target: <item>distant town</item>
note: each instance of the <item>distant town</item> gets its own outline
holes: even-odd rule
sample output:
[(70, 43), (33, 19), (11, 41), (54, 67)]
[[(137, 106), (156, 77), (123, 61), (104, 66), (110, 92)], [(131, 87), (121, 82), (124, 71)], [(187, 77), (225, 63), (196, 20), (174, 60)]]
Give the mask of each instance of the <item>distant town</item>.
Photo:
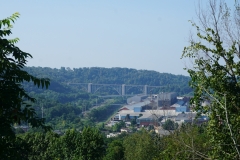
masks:
[[(201, 124), (208, 121), (209, 118), (205, 115), (197, 116), (197, 113), (193, 109), (194, 105), (190, 105), (190, 97), (181, 96), (177, 96), (177, 92), (169, 92), (165, 93), (163, 92), (158, 94), (154, 94), (149, 96), (142, 94), (136, 95), (127, 99), (127, 105), (125, 105), (121, 108), (119, 110), (110, 120), (107, 125), (111, 127), (116, 124), (121, 123), (119, 122), (124, 122), (126, 127), (121, 128), (121, 132), (132, 132), (129, 128), (131, 125), (131, 123), (136, 123), (136, 129), (145, 128), (152, 128), (157, 133), (164, 135), (167, 135), (172, 131), (163, 129), (163, 125), (169, 120), (175, 123), (179, 126), (183, 123), (188, 123)], [(106, 137), (113, 137), (118, 135), (119, 133), (111, 133)], [(205, 102), (201, 105), (206, 105), (210, 102)]]

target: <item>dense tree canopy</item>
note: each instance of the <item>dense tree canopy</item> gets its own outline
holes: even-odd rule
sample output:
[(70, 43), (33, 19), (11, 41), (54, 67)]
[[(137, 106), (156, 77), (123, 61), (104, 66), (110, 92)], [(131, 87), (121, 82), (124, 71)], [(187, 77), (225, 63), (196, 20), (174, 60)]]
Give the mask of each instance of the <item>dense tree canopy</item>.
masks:
[(158, 154), (160, 150), (158, 150), (157, 139), (148, 132), (144, 130), (140, 131), (142, 132), (132, 134), (124, 139), (123, 144), (125, 149), (124, 154), (124, 156), (126, 160), (150, 160), (154, 158)]
[(16, 13), (6, 19), (0, 20), (0, 102), (0, 129), (0, 156), (1, 158), (5, 157), (7, 159), (11, 154), (7, 151), (11, 151), (11, 140), (14, 140), (14, 133), (12, 129), (13, 124), (16, 123), (28, 122), (31, 126), (36, 127), (40, 126), (44, 127), (44, 120), (37, 117), (35, 111), (30, 104), (36, 100), (29, 96), (25, 90), (22, 85), (23, 82), (31, 82), (39, 87), (49, 87), (49, 79), (38, 78), (30, 74), (23, 69), (26, 64), (28, 58), (33, 57), (28, 53), (24, 52), (18, 48), (15, 44), (18, 42), (19, 38), (11, 39), (6, 38), (11, 35), (12, 24), (20, 15)]
[[(154, 71), (143, 70), (139, 70), (127, 68), (99, 68), (101, 67), (82, 68), (66, 69), (63, 67), (60, 69), (53, 68), (55, 69), (44, 67), (45, 68), (39, 67), (26, 67), (25, 70), (32, 74), (37, 76), (41, 75), (41, 77), (49, 77), (51, 80), (51, 85), (49, 89), (53, 90), (57, 92), (66, 93), (67, 89), (66, 83), (84, 83), (107, 84), (128, 84), (139, 85), (160, 86), (164, 86), (160, 89), (152, 90), (152, 93), (167, 92), (165, 91), (178, 92), (180, 95), (192, 93), (192, 89), (188, 85), (189, 80), (190, 82), (190, 77), (185, 76), (181, 75), (175, 75), (167, 73), (161, 73)], [(102, 94), (118, 94), (115, 90), (112, 90), (104, 86), (97, 94), (101, 93)], [(136, 93), (138, 94), (142, 92), (135, 87), (126, 91), (127, 94)], [(86, 91), (80, 86), (75, 85), (74, 88), (79, 90)], [(34, 89), (35, 92), (37, 90), (28, 86), (30, 90)]]
[(28, 159), (32, 160), (53, 159), (57, 159), (66, 160), (64, 159), (72, 160), (76, 159), (89, 160), (97, 160), (102, 159), (105, 153), (104, 140), (102, 135), (98, 129), (89, 127), (85, 127), (81, 133), (73, 129), (66, 131), (64, 135), (60, 136), (55, 133), (51, 132), (43, 133), (27, 133), (23, 135), (19, 136), (20, 137), (17, 142), (23, 146), (24, 146), (27, 152), (23, 155)]
[(106, 157), (105, 155), (104, 160), (124, 160), (124, 151), (123, 142), (120, 140), (116, 140), (112, 141), (112, 142), (108, 144), (108, 147), (106, 153)]
[(174, 130), (178, 128), (178, 123), (176, 123), (173, 121), (169, 119), (167, 119), (165, 123), (164, 123), (162, 127), (164, 128), (162, 129), (169, 130)]

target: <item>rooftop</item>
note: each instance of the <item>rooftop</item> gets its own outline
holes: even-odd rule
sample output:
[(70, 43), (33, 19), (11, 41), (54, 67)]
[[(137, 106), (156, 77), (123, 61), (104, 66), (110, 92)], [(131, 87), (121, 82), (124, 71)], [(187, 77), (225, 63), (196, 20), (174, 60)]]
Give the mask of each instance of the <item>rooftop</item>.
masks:
[(142, 107), (146, 105), (149, 105), (151, 102), (148, 100), (141, 102), (127, 105), (126, 105), (121, 108), (126, 108), (130, 110), (134, 110), (134, 108)]
[(181, 113), (177, 115), (175, 119), (177, 121), (186, 120), (190, 120), (195, 119), (195, 118), (197, 114), (195, 113)]
[(145, 111), (145, 115), (144, 113), (141, 117), (137, 118), (140, 120), (141, 119), (157, 119), (162, 117), (162, 115), (156, 113), (146, 112)]
[(116, 115), (118, 116), (120, 114), (122, 116), (126, 116), (128, 114), (131, 116), (137, 116), (137, 118), (140, 114), (144, 114), (146, 112), (118, 112), (120, 113)]
[(165, 107), (164, 109), (164, 107), (159, 110), (176, 110), (176, 107)]

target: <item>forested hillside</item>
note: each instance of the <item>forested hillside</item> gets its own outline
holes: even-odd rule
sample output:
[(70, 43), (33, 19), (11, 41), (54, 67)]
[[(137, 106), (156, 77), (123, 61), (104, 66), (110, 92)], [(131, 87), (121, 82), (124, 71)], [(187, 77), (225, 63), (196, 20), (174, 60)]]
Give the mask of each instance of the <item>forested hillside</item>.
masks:
[(84, 68), (76, 68), (72, 69), (63, 67), (60, 69), (53, 68), (55, 69), (44, 67), (45, 68), (39, 67), (26, 67), (25, 70), (31, 74), (41, 77), (47, 77), (51, 79), (51, 84), (50, 89), (61, 93), (69, 91), (64, 87), (68, 83), (85, 83), (108, 84), (128, 84), (139, 85), (160, 86), (164, 86), (161, 91), (174, 91), (181, 95), (185, 94), (189, 94), (192, 90), (188, 85), (190, 78), (186, 76), (180, 75), (175, 75), (167, 73), (160, 73), (155, 71), (141, 70), (132, 69), (126, 68), (102, 68), (98, 67)]

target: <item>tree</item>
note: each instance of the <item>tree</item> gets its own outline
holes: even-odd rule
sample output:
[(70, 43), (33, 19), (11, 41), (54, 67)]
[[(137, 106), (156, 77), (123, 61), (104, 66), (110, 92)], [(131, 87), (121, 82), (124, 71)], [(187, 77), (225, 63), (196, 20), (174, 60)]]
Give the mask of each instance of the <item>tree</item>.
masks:
[(199, 126), (188, 124), (183, 124), (179, 129), (171, 133), (170, 135), (161, 137), (160, 140), (160, 148), (161, 146), (159, 157), (155, 158), (156, 159), (208, 159), (208, 151), (211, 150), (211, 146), (207, 145), (208, 140), (209, 142), (209, 137), (204, 125), (203, 126)]
[[(36, 132), (38, 133), (28, 133), (19, 135), (19, 139), (16, 144), (21, 152), (28, 159), (32, 160), (32, 159), (36, 160), (45, 159), (63, 159), (70, 160), (74, 159), (91, 160), (97, 160), (102, 159), (105, 153), (105, 149), (103, 137), (101, 133), (95, 128), (86, 127), (81, 133), (73, 129), (66, 131), (64, 135), (60, 136), (53, 132), (42, 133)], [(22, 159), (19, 156), (18, 159)]]
[(155, 140), (150, 134), (150, 133), (144, 130), (142, 132), (138, 132), (131, 135), (130, 135), (124, 139), (123, 144), (124, 150), (125, 148), (124, 155), (125, 159), (128, 160), (150, 160), (154, 158), (158, 153), (158, 147)]
[(65, 155), (64, 159), (73, 159), (74, 156), (79, 156), (77, 152), (75, 151), (79, 144), (77, 142), (81, 141), (81, 134), (75, 130), (71, 129), (73, 130), (69, 130), (64, 134), (65, 135), (61, 137), (62, 141), (61, 140), (62, 145), (61, 143), (63, 149), (62, 150), (63, 154)]
[(129, 114), (127, 114), (125, 118), (125, 121), (130, 121), (131, 119)]
[(116, 140), (112, 141), (112, 142), (108, 144), (108, 147), (106, 153), (106, 157), (105, 155), (104, 160), (123, 160), (124, 158), (124, 151), (123, 142), (120, 140)]
[(46, 129), (50, 129), (44, 125), (44, 119), (38, 118), (33, 108), (31, 108), (31, 103), (35, 102), (35, 99), (29, 96), (24, 89), (22, 85), (23, 82), (32, 82), (39, 87), (48, 87), (50, 83), (49, 79), (39, 78), (31, 75), (24, 71), (24, 67), (27, 62), (27, 58), (33, 58), (30, 54), (22, 51), (15, 45), (19, 40), (18, 38), (12, 39), (6, 39), (7, 36), (11, 35), (12, 23), (19, 17), (19, 13), (16, 13), (11, 16), (7, 18), (0, 21), (0, 129), (0, 157), (4, 159), (9, 159), (9, 156), (14, 155), (8, 151), (13, 150), (11, 151), (15, 152), (11, 146), (10, 141), (15, 139), (14, 133), (12, 129), (13, 124), (16, 123), (20, 124), (23, 122), (31, 123), (29, 124), (33, 127), (37, 127), (41, 126)]
[(169, 118), (163, 125), (163, 129), (168, 130), (173, 130), (177, 129), (178, 125), (177, 123), (173, 123), (175, 122), (171, 120)]
[(95, 128), (87, 127), (85, 127), (82, 132), (81, 137), (81, 141), (79, 141), (77, 151), (75, 151), (81, 153), (79, 158), (77, 159), (90, 160), (98, 160), (102, 159), (105, 153), (104, 141), (103, 136), (99, 130)]
[[(193, 63), (192, 68), (186, 68), (191, 77), (190, 85), (194, 90), (194, 96), (190, 103), (196, 105), (195, 110), (199, 112), (208, 114), (210, 118), (207, 130), (210, 137), (210, 141), (213, 146), (213, 150), (209, 151), (210, 158), (215, 159), (240, 159), (239, 147), (240, 137), (239, 131), (240, 125), (240, 106), (239, 108), (240, 100), (239, 98), (240, 94), (240, 60), (239, 62), (240, 54), (240, 38), (239, 34), (240, 28), (240, 10), (238, 0), (235, 1), (234, 9), (233, 13), (224, 1), (210, 0), (206, 9), (199, 5), (199, 10), (198, 15), (199, 25), (193, 22), (192, 25), (196, 28), (198, 40), (194, 40), (194, 37), (190, 41), (190, 46), (184, 48), (183, 55), (184, 58), (191, 58)], [(202, 106), (201, 103), (206, 100), (211, 101), (211, 104), (207, 106)]]
[(135, 126), (137, 124), (136, 119), (137, 118), (133, 119), (129, 122), (131, 122), (131, 126)]
[[(26, 159), (32, 160), (49, 159), (53, 158), (57, 158), (61, 156), (63, 154), (62, 143), (58, 143), (58, 146), (54, 148), (53, 145), (59, 142), (59, 136), (55, 133), (51, 132), (43, 133), (38, 132), (34, 133), (27, 133), (19, 137), (23, 142), (27, 143), (28, 155), (28, 158)], [(58, 157), (52, 157), (49, 155), (54, 155)], [(61, 149), (61, 153), (59, 150), (56, 150), (60, 148)], [(57, 153), (59, 154), (56, 154)]]
[(124, 128), (125, 126), (125, 122), (121, 121), (117, 123), (112, 126), (112, 131), (115, 132), (120, 132), (121, 128)]

